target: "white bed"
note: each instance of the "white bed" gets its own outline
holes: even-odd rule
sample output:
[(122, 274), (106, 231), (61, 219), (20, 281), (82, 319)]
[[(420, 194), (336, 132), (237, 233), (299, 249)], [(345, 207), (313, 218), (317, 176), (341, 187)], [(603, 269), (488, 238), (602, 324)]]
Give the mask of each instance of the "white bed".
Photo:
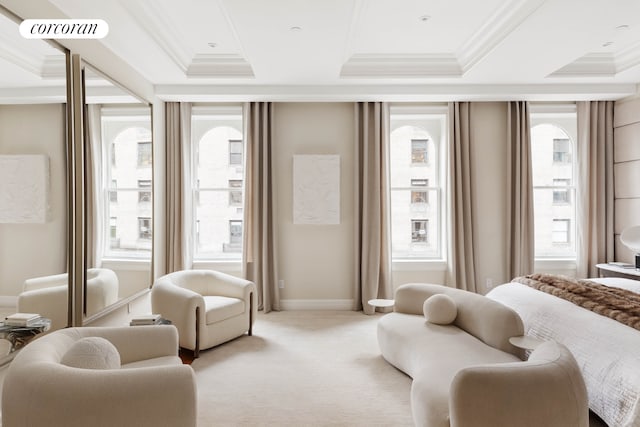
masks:
[[(611, 427), (640, 427), (640, 331), (611, 319), (580, 307), (568, 301), (519, 283), (508, 283), (497, 287), (490, 291), (487, 296), (515, 309), (520, 315), (524, 323), (526, 334), (540, 339), (557, 341), (567, 346), (573, 354), (581, 368), (588, 391), (590, 408)], [(640, 293), (640, 281), (618, 278), (599, 278), (590, 280), (609, 286), (614, 286)]]

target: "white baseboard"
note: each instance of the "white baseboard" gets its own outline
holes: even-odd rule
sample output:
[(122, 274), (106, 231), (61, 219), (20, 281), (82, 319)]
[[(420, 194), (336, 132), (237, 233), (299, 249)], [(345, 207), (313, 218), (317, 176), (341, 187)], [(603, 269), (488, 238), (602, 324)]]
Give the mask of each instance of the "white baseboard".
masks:
[(0, 307), (16, 307), (17, 305), (17, 301), (18, 297), (16, 296), (0, 296)]
[(346, 311), (353, 310), (354, 301), (351, 299), (337, 299), (327, 300), (321, 299), (286, 299), (280, 301), (281, 309), (284, 310), (341, 310)]

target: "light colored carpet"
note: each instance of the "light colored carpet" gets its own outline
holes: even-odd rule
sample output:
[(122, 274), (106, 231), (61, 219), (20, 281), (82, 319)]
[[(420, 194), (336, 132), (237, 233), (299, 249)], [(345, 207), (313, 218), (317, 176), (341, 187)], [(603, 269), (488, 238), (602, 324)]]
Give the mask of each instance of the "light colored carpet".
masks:
[(357, 312), (339, 311), (286, 311), (259, 315), (254, 328), (254, 336), (245, 336), (212, 349), (201, 352), (200, 357), (193, 362), (198, 384), (198, 426), (413, 426), (409, 401), (411, 379), (384, 361), (377, 346), (376, 325), (379, 315), (369, 316)]

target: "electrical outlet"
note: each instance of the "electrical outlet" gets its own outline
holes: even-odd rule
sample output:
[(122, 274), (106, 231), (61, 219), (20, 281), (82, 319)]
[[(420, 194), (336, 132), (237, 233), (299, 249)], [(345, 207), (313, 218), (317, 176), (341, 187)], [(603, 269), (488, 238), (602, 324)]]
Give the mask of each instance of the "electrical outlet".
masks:
[(485, 286), (487, 291), (491, 290), (493, 288), (494, 284), (493, 279), (491, 278), (486, 278)]
[(278, 287), (279, 289), (283, 289), (285, 287), (285, 283), (284, 280), (279, 280), (278, 283)]

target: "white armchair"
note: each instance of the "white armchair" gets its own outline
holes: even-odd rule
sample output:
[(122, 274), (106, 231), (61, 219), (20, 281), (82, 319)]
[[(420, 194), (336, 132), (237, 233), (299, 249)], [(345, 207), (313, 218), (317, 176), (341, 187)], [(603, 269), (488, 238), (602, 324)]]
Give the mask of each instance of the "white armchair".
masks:
[[(66, 327), (68, 323), (68, 273), (54, 275), (35, 278), (25, 280), (22, 293), (18, 296), (17, 308), (18, 312), (37, 313), (52, 320), (51, 331)], [(87, 315), (90, 316), (117, 301), (119, 285), (117, 275), (112, 270), (101, 268), (87, 269)]]
[(200, 349), (206, 349), (220, 344), (242, 335), (246, 332), (250, 335), (257, 311), (255, 283), (223, 273), (209, 270), (185, 270), (168, 274), (157, 279), (153, 285), (151, 292), (152, 311), (171, 321), (178, 328), (180, 346), (194, 351), (194, 356), (198, 358)]
[[(2, 425), (17, 427), (36, 426), (95, 427), (127, 426), (136, 427), (195, 427), (197, 418), (197, 393), (195, 375), (191, 366), (183, 365), (178, 355), (178, 339), (176, 327), (168, 325), (126, 327), (88, 327), (63, 329), (35, 339), (19, 352), (8, 368), (2, 391)], [(88, 338), (98, 337), (107, 346), (93, 347), (102, 351), (77, 351), (79, 343)], [(108, 367), (95, 361), (103, 361), (110, 350), (116, 355)]]

